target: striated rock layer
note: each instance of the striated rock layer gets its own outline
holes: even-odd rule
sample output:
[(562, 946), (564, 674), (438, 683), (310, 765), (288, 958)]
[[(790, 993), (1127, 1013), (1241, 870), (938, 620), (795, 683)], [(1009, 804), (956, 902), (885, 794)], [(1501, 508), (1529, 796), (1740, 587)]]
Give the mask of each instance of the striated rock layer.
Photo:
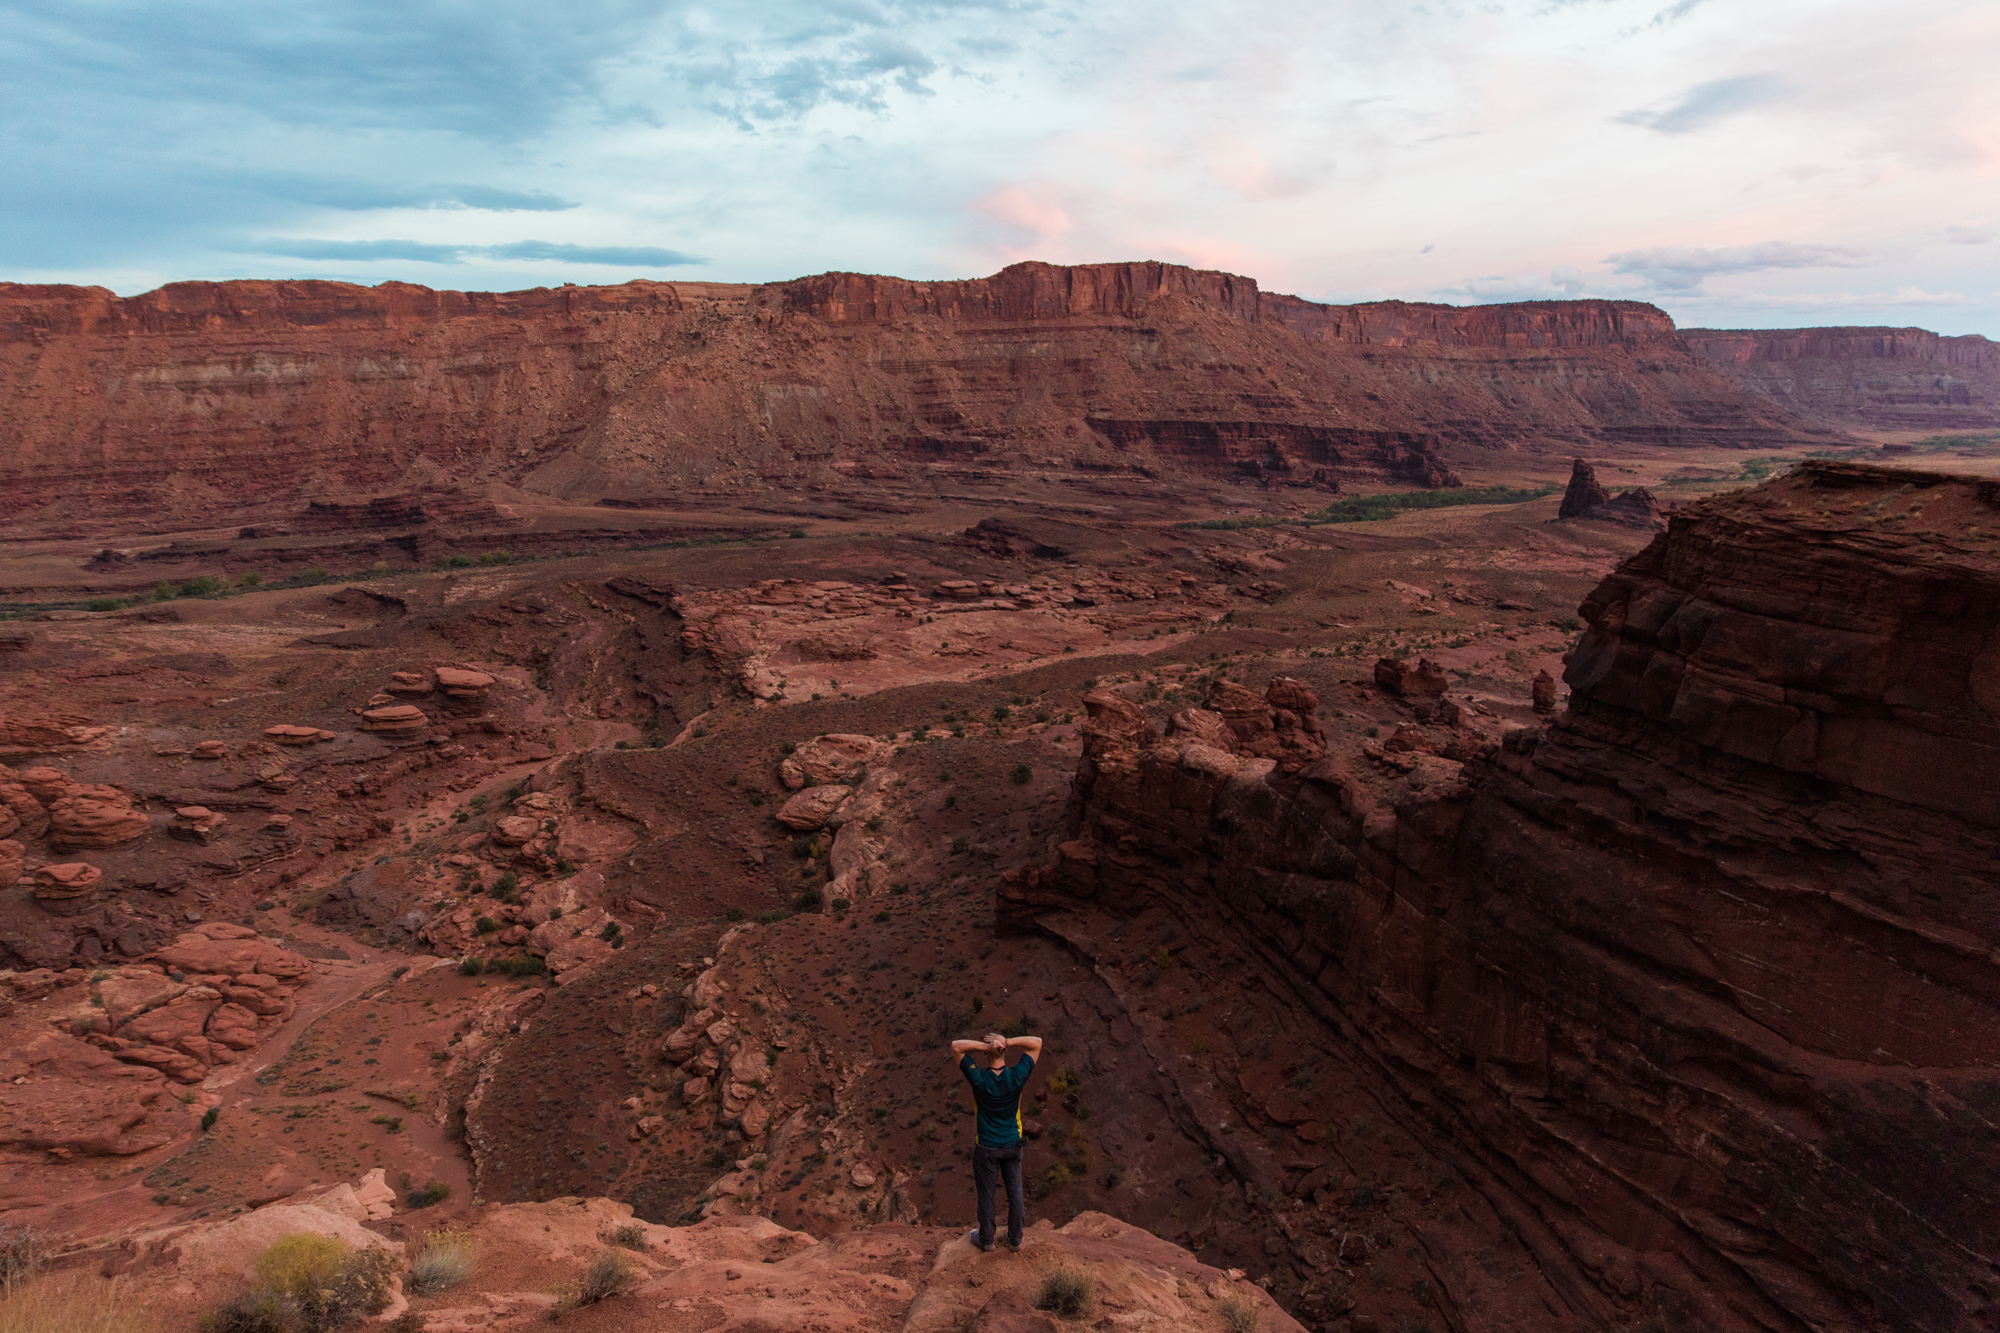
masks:
[(1950, 337), (1915, 328), (1841, 327), (1781, 330), (1684, 329), (1686, 344), (1699, 356), (1769, 404), (1818, 425), (1845, 428), (1940, 431), (1989, 429), (2000, 425), (2000, 344), (1978, 335)]
[[(50, 506), (47, 518), (123, 512), (195, 515), (283, 501), (307, 528), (338, 520), (370, 525), (429, 516), (449, 487), (505, 485), (564, 499), (673, 506), (692, 488), (735, 491), (861, 476), (883, 482), (973, 466), (1035, 467), (1081, 476), (1120, 472), (1332, 488), (1345, 477), (1423, 486), (1453, 483), (1439, 447), (1675, 443), (1769, 446), (1798, 441), (1796, 424), (1690, 354), (1663, 311), (1637, 302), (1576, 301), (1465, 308), (1397, 303), (1331, 307), (1261, 292), (1252, 279), (1158, 263), (1083, 266), (1015, 265), (988, 279), (934, 284), (841, 273), (764, 286), (653, 282), (495, 294), (317, 282), (180, 283), (124, 300), (103, 289), (0, 283), (0, 495), (16, 513)], [(341, 506), (326, 496), (371, 494), (382, 503)], [(452, 515), (476, 518), (480, 502), (459, 496)]]
[(1167, 907), (1198, 929), (1231, 939), (1325, 1024), (1327, 1042), (1405, 1127), (1458, 1166), (1514, 1228), (1577, 1317), (1606, 1328), (1648, 1313), (1673, 1328), (1942, 1330), (1997, 1326), (2000, 1159), (1992, 1128), (2000, 1102), (2000, 793), (2000, 490), (1966, 478), (1812, 463), (1778, 482), (1694, 506), (1601, 585), (1580, 610), (1590, 624), (1569, 665), (1570, 708), (1552, 725), (1452, 759), (1427, 756), (1390, 784), (1375, 771), (1385, 756), (1325, 756), (1288, 779), (1268, 761), (1149, 729), (1139, 711), (1099, 696), (1071, 836), (1055, 861), (1003, 889), (1002, 920), (1079, 939), (1063, 922), (1080, 912)]

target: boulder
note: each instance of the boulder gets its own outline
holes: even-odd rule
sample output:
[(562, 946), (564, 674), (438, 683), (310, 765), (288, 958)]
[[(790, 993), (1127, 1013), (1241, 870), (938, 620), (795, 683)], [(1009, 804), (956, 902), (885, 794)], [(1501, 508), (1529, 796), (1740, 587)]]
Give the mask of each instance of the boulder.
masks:
[(473, 700), (483, 699), (496, 681), (490, 674), (462, 668), (440, 666), (435, 669), (437, 687), (450, 698)]
[(521, 846), (534, 839), (541, 830), (540, 820), (518, 814), (496, 818), (489, 836), (493, 842), (502, 846)]
[(149, 829), (144, 812), (133, 809), (126, 794), (114, 788), (85, 788), (56, 800), (49, 810), (51, 844), (59, 850), (109, 847), (143, 837)]
[(172, 837), (207, 845), (220, 837), (220, 829), (226, 822), (226, 816), (202, 806), (187, 806), (176, 809), (174, 817), (166, 830)]
[(266, 740), (280, 745), (301, 746), (334, 739), (335, 733), (316, 728), (285, 724), (280, 724), (266, 728), (263, 735)]
[(9, 839), (0, 840), (0, 890), (13, 885), (22, 877), (26, 852), (26, 848), (21, 842)]
[(80, 898), (93, 893), (102, 876), (101, 870), (96, 866), (81, 862), (44, 865), (35, 874), (35, 896), (41, 900), (56, 901)]
[(428, 733), (430, 721), (420, 708), (410, 704), (394, 704), (386, 706), (362, 710), (361, 730), (396, 737), (409, 737), (422, 736)]
[(843, 785), (827, 785), (807, 788), (790, 798), (778, 812), (776, 818), (787, 827), (801, 832), (812, 831), (823, 828), (833, 813), (849, 796), (853, 789)]
[(433, 688), (433, 679), (428, 672), (397, 672), (392, 674), (390, 679), (384, 688), (389, 694), (416, 695), (429, 693)]
[(70, 777), (59, 770), (43, 766), (36, 766), (18, 771), (16, 777), (19, 784), (44, 806), (50, 806), (77, 785)]
[(46, 808), (21, 783), (12, 780), (8, 771), (0, 766), (0, 837), (7, 837), (18, 833), (25, 837), (40, 838), (46, 834), (49, 822)]
[(810, 783), (823, 784), (849, 784), (871, 764), (877, 762), (888, 748), (867, 735), (829, 734), (805, 742), (780, 765), (780, 775), (787, 787), (796, 790)]
[(190, 757), (199, 760), (220, 760), (226, 757), (227, 751), (225, 743), (219, 740), (207, 740), (196, 744), (190, 751)]

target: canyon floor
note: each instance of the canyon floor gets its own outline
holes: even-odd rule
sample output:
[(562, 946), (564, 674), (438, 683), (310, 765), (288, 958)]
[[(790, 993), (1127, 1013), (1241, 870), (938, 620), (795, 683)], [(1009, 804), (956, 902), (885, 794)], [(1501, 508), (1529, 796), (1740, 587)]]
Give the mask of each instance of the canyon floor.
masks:
[[(119, 1279), (162, 1329), (183, 1329), (243, 1269), (241, 1240), (194, 1241), (282, 1208), (318, 1208), (394, 1242), (453, 1225), (480, 1236), (485, 1266), (470, 1286), (409, 1301), (432, 1331), (526, 1325), (619, 1229), (637, 1227), (641, 1291), (571, 1317), (577, 1328), (1041, 1328), (1025, 1293), (1058, 1260), (1099, 1271), (1100, 1327), (1303, 1327), (1342, 1331), (1703, 1327), (1701, 1306), (1607, 1277), (1608, 1306), (1578, 1299), (1493, 1184), (1430, 1136), (1240, 939), (1157, 906), (1081, 908), (1039, 928), (995, 916), (1005, 885), (1056, 863), (1077, 832), (1076, 783), (1096, 691), (1155, 717), (1266, 706), (1347, 762), (1388, 798), (1425, 780), (1424, 756), (1487, 753), (1557, 709), (1583, 602), (1654, 529), (1555, 517), (1569, 457), (1514, 453), (1453, 460), (1468, 486), (1551, 487), (1531, 501), (1414, 511), (1376, 522), (1194, 528), (1201, 520), (1297, 517), (1331, 498), (1251, 489), (1015, 484), (1004, 475), (680, 503), (669, 535), (643, 511), (571, 509), (497, 490), (464, 556), (407, 568), (395, 530), (271, 528), (16, 531), (0, 552), (0, 588), (25, 614), (0, 626), (0, 781), (16, 847), (0, 916), (0, 1220), (54, 1236), (65, 1281)], [(1027, 1099), (1032, 1215), (1049, 1223), (1020, 1256), (972, 1254), (969, 1104), (947, 1043), (998, 1026), (1048, 1039)], [(1676, 502), (1749, 485), (1805, 455), (1662, 449), (1596, 460), (1601, 482)], [(1869, 459), (1994, 476), (2000, 453), (1979, 442)], [(1438, 683), (1448, 705), (1382, 674), (1381, 658)], [(148, 596), (208, 576), (226, 595)]]

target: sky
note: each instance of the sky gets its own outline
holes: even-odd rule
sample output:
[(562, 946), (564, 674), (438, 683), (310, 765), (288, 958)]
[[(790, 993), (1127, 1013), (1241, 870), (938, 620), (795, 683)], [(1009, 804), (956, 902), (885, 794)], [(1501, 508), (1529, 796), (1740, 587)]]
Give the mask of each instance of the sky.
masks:
[(984, 276), (1010, 263), (1160, 260), (1231, 271), (1312, 300), (1496, 301), (1596, 296), (1652, 301), (1685, 326), (1907, 325), (2000, 337), (2000, 5), (1981, 0), (1891, 6), (1875, 0), (1540, 0), (1410, 4), (1395, 0), (834, 0), (710, 5), (664, 0), (0, 0), (0, 280), (100, 284), (127, 295), (181, 279), (318, 278), (483, 290), (649, 279), (760, 282), (837, 269), (928, 279)]

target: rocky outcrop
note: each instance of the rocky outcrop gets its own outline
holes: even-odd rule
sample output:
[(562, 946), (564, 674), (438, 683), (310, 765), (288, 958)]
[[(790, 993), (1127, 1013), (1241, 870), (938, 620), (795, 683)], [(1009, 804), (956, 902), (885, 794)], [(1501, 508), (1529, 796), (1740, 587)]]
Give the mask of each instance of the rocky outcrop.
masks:
[(1702, 360), (1772, 406), (1817, 425), (1844, 429), (1949, 431), (1990, 429), (2000, 424), (2000, 344), (1978, 335), (1950, 337), (1917, 328), (1834, 327), (1781, 330), (1688, 329), (1681, 333), (1689, 348)]
[(1254, 976), (1320, 1019), (1316, 1040), (1371, 1086), (1398, 1121), (1497, 1202), (1577, 1321), (1608, 1328), (1654, 1309), (1703, 1328), (1958, 1329), (1991, 1324), (2000, 1230), (1985, 1203), (2000, 1187), (1988, 1108), (2000, 1102), (2000, 917), (2000, 796), (2000, 490), (1974, 479), (1810, 463), (1779, 481), (1696, 505), (1601, 585), (1580, 610), (1590, 625), (1567, 670), (1571, 703), (1555, 723), (1449, 759), (1413, 745), (1387, 777), (1352, 756), (1329, 754), (1289, 780), (1262, 761), (1149, 729), (1112, 705), (1095, 710), (1073, 823), (1055, 861), (1004, 885), (1002, 923), (1084, 938), (1062, 923), (1076, 912), (1171, 910), (1202, 936), (1238, 940)]
[[(1688, 352), (1663, 312), (1640, 303), (1590, 300), (1463, 308), (1398, 302), (1332, 307), (1263, 292), (1246, 277), (1145, 262), (1069, 267), (1021, 263), (983, 280), (927, 283), (841, 272), (763, 286), (657, 283), (490, 294), (317, 282), (180, 283), (127, 299), (98, 288), (0, 284), (0, 417), (18, 425), (0, 444), (0, 494), (10, 510), (79, 519), (108, 512), (195, 514), (288, 503), (290, 529), (503, 525), (476, 495), (490, 484), (575, 500), (870, 478), (872, 487), (929, 472), (1030, 467), (1068, 485), (1098, 486), (1107, 474), (1325, 488), (1346, 480), (1451, 485), (1441, 448), (1538, 442), (1775, 445), (1800, 438), (1792, 420)], [(461, 489), (447, 494), (422, 488), (442, 472)]]
[(1585, 459), (1574, 459), (1572, 476), (1559, 507), (1558, 518), (1562, 520), (1587, 519), (1663, 529), (1665, 508), (1647, 488), (1642, 487), (1622, 492), (1615, 498), (1610, 497), (1597, 478), (1594, 467)]

